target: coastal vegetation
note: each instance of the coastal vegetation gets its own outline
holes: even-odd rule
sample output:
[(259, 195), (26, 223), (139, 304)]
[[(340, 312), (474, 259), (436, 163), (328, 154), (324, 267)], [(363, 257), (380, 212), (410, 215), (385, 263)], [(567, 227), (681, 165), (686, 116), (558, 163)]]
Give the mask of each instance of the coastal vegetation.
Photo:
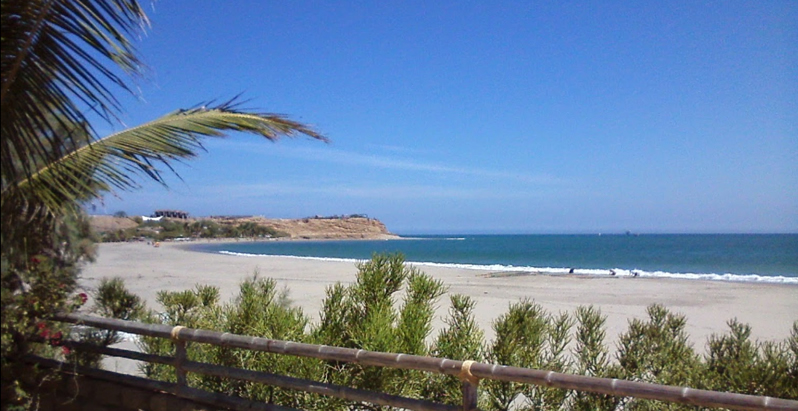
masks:
[[(605, 317), (595, 306), (581, 306), (572, 313), (549, 313), (531, 299), (510, 303), (506, 312), (493, 321), (494, 338), (490, 342), (474, 320), (475, 302), (467, 296), (450, 294), (450, 309), (439, 332), (433, 333), (434, 308), (447, 290), (446, 285), (416, 269), (405, 266), (402, 255), (375, 255), (371, 260), (359, 264), (356, 280), (351, 285), (338, 284), (328, 287), (317, 324), (300, 309), (291, 305), (289, 290), (279, 288), (275, 281), (256, 273), (242, 282), (238, 294), (231, 302), (221, 302), (218, 288), (200, 285), (185, 291), (161, 291), (156, 298), (163, 311), (150, 311), (146, 321), (299, 342), (386, 352), (433, 356), (549, 370), (568, 373), (793, 399), (798, 399), (798, 319), (794, 323), (787, 341), (750, 341), (750, 327), (730, 319), (728, 333), (712, 336), (707, 342), (707, 353), (701, 356), (693, 348), (685, 331), (686, 318), (660, 305), (649, 306), (646, 320), (631, 320), (612, 355), (606, 342)], [(458, 378), (413, 371), (375, 368), (190, 343), (188, 356), (192, 360), (248, 369), (453, 404), (462, 400)], [(480, 391), (480, 410), (538, 409), (614, 410), (694, 409), (689, 407), (650, 401), (487, 380)], [(378, 409), (382, 408), (304, 393), (208, 376), (189, 375), (189, 384), (198, 388), (286, 406), (311, 409)], [(173, 355), (174, 345), (161, 339), (143, 337), (140, 348), (152, 354)], [(174, 372), (168, 365), (148, 364), (142, 371), (149, 377), (173, 382)]]
[(151, 220), (145, 221), (140, 218), (135, 218), (130, 221), (135, 221), (137, 225), (129, 228), (112, 230), (101, 233), (101, 242), (122, 242), (136, 240), (162, 241), (180, 239), (244, 238), (254, 239), (261, 238), (277, 238), (289, 236), (288, 234), (277, 230), (272, 227), (258, 224), (254, 222), (219, 222), (211, 220), (202, 220), (188, 221), (177, 219), (163, 219), (156, 221)]
[(141, 217), (91, 216), (90, 221), (93, 228), (104, 242), (145, 241), (223, 238), (248, 239), (281, 238), (322, 239), (389, 238), (394, 237), (380, 220), (357, 214), (343, 216), (315, 217), (296, 219), (272, 219), (256, 216), (233, 217), (229, 216), (216, 216), (197, 218), (162, 218), (158, 220), (148, 219)]
[(148, 178), (165, 185), (164, 171), (171, 172), (173, 162), (193, 158), (203, 149), (203, 139), (224, 137), (230, 132), (246, 132), (272, 141), (284, 136), (304, 135), (321, 141), (326, 139), (309, 127), (280, 115), (243, 110), (237, 99), (201, 104), (172, 112), (149, 122), (102, 136), (97, 133), (99, 123), (115, 129), (122, 123), (118, 120), (124, 112), (117, 93), (135, 94), (136, 87), (129, 80), (146, 72), (130, 38), (138, 36), (148, 24), (147, 16), (137, 0), (98, 0), (86, 1), (56, 0), (2, 1), (2, 66), (0, 163), (2, 190), (0, 195), (2, 263), (2, 407), (32, 405), (18, 377), (32, 371), (19, 360), (37, 348), (29, 342), (46, 336), (56, 346), (61, 334), (42, 325), (54, 312), (74, 310), (84, 300), (74, 291), (81, 264), (93, 260), (93, 248), (83, 205), (112, 191), (138, 188), (137, 179)]

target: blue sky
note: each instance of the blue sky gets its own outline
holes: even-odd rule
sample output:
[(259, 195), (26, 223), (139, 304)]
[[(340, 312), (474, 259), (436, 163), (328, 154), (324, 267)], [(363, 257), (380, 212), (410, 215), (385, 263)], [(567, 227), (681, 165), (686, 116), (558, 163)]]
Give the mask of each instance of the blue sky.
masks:
[(176, 0), (156, 3), (150, 11), (152, 26), (138, 47), (151, 72), (139, 83), (141, 98), (125, 100), (125, 125), (132, 126), (168, 112), (210, 100), (226, 100), (242, 92), (248, 108), (282, 114), (311, 125), (331, 139), (329, 144), (302, 138), (269, 143), (244, 134), (206, 144), (209, 152), (176, 168), (182, 179), (172, 178), (168, 189), (144, 181), (140, 190), (107, 196), (94, 213), (150, 214), (156, 208), (183, 209), (196, 216), (226, 214), (290, 218), (318, 215), (365, 213), (381, 220), (396, 233), (560, 233), (625, 232), (798, 232), (798, 1), (702, 1), (486, 2), (446, 1), (312, 2)]

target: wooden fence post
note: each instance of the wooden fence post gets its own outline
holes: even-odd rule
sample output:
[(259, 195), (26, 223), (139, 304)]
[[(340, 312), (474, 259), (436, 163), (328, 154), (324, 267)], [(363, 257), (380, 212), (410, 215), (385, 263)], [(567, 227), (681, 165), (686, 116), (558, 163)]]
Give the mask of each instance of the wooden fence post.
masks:
[(478, 411), (477, 405), (478, 395), (478, 385), (472, 383), (468, 381), (463, 381), (462, 384), (463, 402), (462, 407), (463, 411)]
[(174, 365), (178, 388), (178, 390), (181, 390), (187, 386), (186, 370), (183, 367), (185, 363), (187, 354), (186, 347), (186, 342), (179, 340), (179, 333), (183, 326), (176, 326), (172, 329), (171, 336), (176, 348)]
[(462, 381), (462, 392), (463, 396), (462, 409), (464, 411), (478, 411), (478, 392), (479, 378), (473, 375), (470, 370), (471, 365), (475, 363), (474, 361), (468, 360), (463, 362), (458, 378)]

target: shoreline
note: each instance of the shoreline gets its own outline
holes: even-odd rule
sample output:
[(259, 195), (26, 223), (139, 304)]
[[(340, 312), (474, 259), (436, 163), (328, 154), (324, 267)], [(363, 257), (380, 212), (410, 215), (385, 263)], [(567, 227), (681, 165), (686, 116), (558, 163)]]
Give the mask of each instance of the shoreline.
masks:
[[(789, 336), (793, 321), (798, 320), (798, 286), (791, 284), (689, 280), (662, 278), (640, 278), (573, 275), (527, 275), (487, 277), (491, 270), (483, 270), (409, 264), (442, 281), (449, 289), (438, 301), (432, 336), (444, 327), (443, 319), (448, 313), (450, 293), (466, 294), (476, 301), (475, 318), (489, 340), (493, 337), (491, 322), (507, 311), (508, 305), (529, 297), (553, 315), (563, 311), (571, 313), (580, 305), (594, 305), (606, 316), (606, 342), (612, 353), (619, 335), (627, 330), (629, 321), (633, 319), (647, 320), (646, 307), (652, 304), (662, 304), (672, 312), (686, 315), (687, 321), (686, 330), (696, 351), (703, 354), (709, 335), (728, 332), (727, 321), (733, 318), (752, 326), (751, 339), (784, 341)], [(354, 281), (357, 270), (354, 262), (270, 256), (255, 256), (248, 258), (187, 250), (182, 243), (166, 243), (158, 248), (142, 243), (104, 243), (99, 246), (97, 262), (85, 266), (79, 284), (88, 291), (92, 291), (103, 277), (119, 277), (125, 280), (128, 289), (142, 298), (150, 309), (159, 309), (154, 297), (159, 290), (180, 291), (202, 284), (219, 287), (222, 302), (230, 301), (237, 292), (239, 282), (255, 273), (275, 279), (279, 287), (289, 289), (289, 299), (316, 323), (326, 288), (338, 282), (348, 284)]]
[[(750, 283), (798, 285), (798, 277), (779, 275), (753, 274), (718, 273), (686, 272), (648, 271), (641, 269), (626, 269), (617, 267), (595, 268), (586, 268), (531, 266), (519, 266), (500, 264), (457, 263), (446, 263), (427, 261), (406, 261), (422, 267), (443, 267), (468, 270), (491, 271), (482, 275), (487, 277), (528, 276), (532, 275), (561, 276), (574, 276), (580, 278), (611, 278), (670, 279), (681, 280)], [(160, 244), (176, 246), (188, 251), (215, 254), (217, 252), (201, 249), (202, 245), (219, 244), (282, 242), (310, 242), (373, 241), (412, 240), (416, 237), (398, 237), (394, 235), (389, 235), (379, 238), (357, 238), (349, 239), (335, 238), (313, 239), (286, 238), (280, 239), (214, 239), (165, 242)], [(285, 254), (251, 254), (243, 252), (220, 251), (219, 254), (243, 257), (278, 257), (317, 260), (318, 261), (335, 261), (358, 262), (364, 259), (349, 257), (321, 257)]]

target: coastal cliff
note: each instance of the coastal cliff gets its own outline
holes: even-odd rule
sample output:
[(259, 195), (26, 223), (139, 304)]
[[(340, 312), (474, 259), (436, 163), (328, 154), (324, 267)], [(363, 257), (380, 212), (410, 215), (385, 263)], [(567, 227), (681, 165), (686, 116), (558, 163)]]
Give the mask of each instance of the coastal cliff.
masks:
[(262, 217), (234, 218), (224, 218), (214, 217), (210, 219), (222, 224), (237, 224), (251, 222), (260, 226), (269, 227), (279, 232), (284, 233), (290, 238), (295, 239), (381, 239), (396, 238), (399, 237), (389, 232), (385, 225), (377, 219), (364, 217), (318, 217), (299, 219), (269, 219)]
[[(389, 239), (398, 237), (390, 232), (382, 222), (377, 219), (356, 215), (354, 216), (317, 217), (298, 219), (271, 219), (257, 216), (245, 217), (229, 217), (219, 216), (182, 219), (164, 218), (164, 221), (169, 221), (185, 228), (175, 233), (172, 237), (207, 237), (191, 231), (197, 222), (213, 222), (209, 225), (221, 227), (213, 237), (230, 237), (222, 234), (232, 232), (227, 228), (247, 226), (255, 226), (268, 229), (270, 236), (291, 239)], [(91, 216), (91, 224), (94, 231), (100, 234), (105, 238), (107, 233), (116, 233), (127, 232), (124, 236), (117, 235), (109, 241), (121, 241), (138, 237), (147, 230), (160, 232), (164, 231), (164, 227), (150, 227), (138, 217)], [(246, 235), (242, 233), (242, 237), (251, 237), (254, 235)], [(171, 228), (176, 225), (170, 224)]]

